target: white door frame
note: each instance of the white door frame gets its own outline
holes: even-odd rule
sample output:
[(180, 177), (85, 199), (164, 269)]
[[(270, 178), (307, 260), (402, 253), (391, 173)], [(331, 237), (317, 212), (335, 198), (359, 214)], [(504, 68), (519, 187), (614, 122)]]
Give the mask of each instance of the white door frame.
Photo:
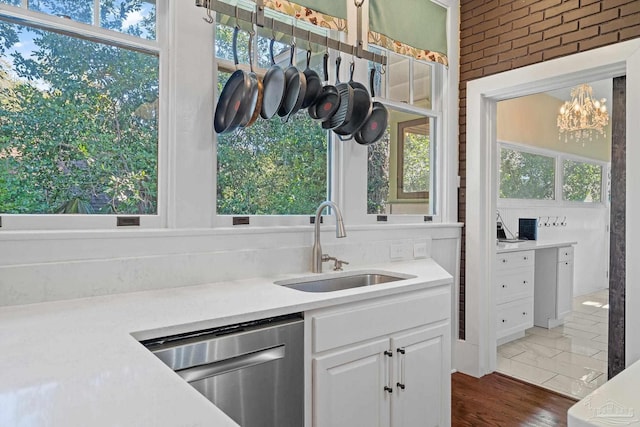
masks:
[(627, 94), (626, 125), (627, 144), (626, 237), (626, 366), (640, 358), (640, 337), (632, 334), (633, 326), (640, 327), (640, 312), (628, 308), (640, 304), (640, 263), (632, 261), (640, 258), (640, 228), (630, 220), (640, 216), (640, 192), (631, 184), (640, 182), (640, 167), (633, 167), (640, 163), (640, 58), (640, 38), (629, 41), (536, 64), (471, 81), (467, 85), (467, 118), (466, 143), (467, 155), (465, 290), (466, 312), (466, 340), (456, 343), (455, 363), (458, 370), (477, 377), (493, 372), (496, 364), (495, 296), (492, 287), (496, 265), (495, 243), (496, 181), (497, 162), (496, 149), (496, 102), (503, 100), (561, 88), (587, 81), (594, 81), (626, 75)]

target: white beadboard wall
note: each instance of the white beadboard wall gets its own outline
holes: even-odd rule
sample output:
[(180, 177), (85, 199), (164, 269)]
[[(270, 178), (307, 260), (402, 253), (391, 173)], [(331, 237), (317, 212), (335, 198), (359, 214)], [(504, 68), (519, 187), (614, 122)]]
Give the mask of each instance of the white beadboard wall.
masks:
[[(6, 306), (191, 285), (289, 273), (310, 274), (313, 232), (311, 227), (284, 227), (277, 229), (191, 230), (117, 231), (65, 233), (43, 232), (0, 235), (0, 306)], [(377, 227), (363, 226), (347, 227), (348, 237), (336, 240), (334, 226), (323, 226), (321, 242), (324, 252), (350, 262), (348, 269), (379, 262), (390, 262), (390, 245), (402, 245), (406, 250), (404, 259), (413, 259), (413, 243), (427, 243), (427, 255), (432, 257), (456, 278), (457, 284), (460, 244), (460, 225), (378, 225)], [(323, 269), (330, 271), (328, 262)]]
[(566, 226), (538, 226), (538, 240), (549, 241), (576, 241), (574, 256), (574, 295), (584, 295), (603, 288), (608, 288), (609, 250), (609, 234), (607, 230), (609, 222), (609, 208), (602, 206), (584, 208), (578, 207), (549, 207), (523, 206), (518, 208), (501, 206), (498, 203), (498, 209), (506, 225), (515, 235), (518, 231), (518, 218), (541, 218), (544, 224), (549, 216), (549, 223), (560, 222), (566, 217)]

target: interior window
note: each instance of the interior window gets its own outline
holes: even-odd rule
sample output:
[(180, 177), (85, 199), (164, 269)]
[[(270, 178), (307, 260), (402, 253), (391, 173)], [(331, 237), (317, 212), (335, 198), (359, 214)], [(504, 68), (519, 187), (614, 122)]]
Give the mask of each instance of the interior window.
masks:
[[(61, 34), (43, 29), (0, 21), (0, 114), (0, 212), (15, 214), (44, 214), (67, 213), (100, 214), (157, 214), (159, 74), (159, 56), (155, 53), (144, 53), (117, 46)], [(92, 2), (41, 1), (29, 3), (35, 10), (71, 16), (81, 21), (89, 14)], [(155, 21), (150, 19), (131, 20), (131, 13), (108, 15), (113, 27), (124, 28), (131, 34), (155, 33)]]
[(387, 130), (384, 136), (379, 142), (368, 147), (369, 158), (368, 167), (368, 214), (431, 214), (433, 210), (433, 201), (431, 200), (434, 171), (431, 160), (434, 154), (434, 118), (410, 112), (389, 108), (389, 120)]
[(500, 151), (501, 156), (500, 161), (500, 185), (499, 190), (500, 198), (507, 199), (522, 199), (555, 200), (555, 159), (552, 157), (541, 155), (504, 147), (502, 147)]
[[(221, 215), (312, 215), (320, 203), (328, 198), (328, 167), (329, 133), (322, 128), (319, 122), (312, 120), (304, 109), (286, 120), (277, 116), (268, 120), (259, 118), (250, 126), (217, 135), (217, 213)], [(234, 70), (232, 46), (232, 27), (218, 23), (216, 33), (216, 55), (218, 59), (218, 96), (222, 91), (225, 83)], [(269, 50), (271, 34), (260, 34), (256, 37), (253, 52), (255, 56), (256, 72), (262, 75), (271, 64)], [(274, 57), (279, 66), (286, 69), (290, 61), (290, 46), (287, 39), (280, 34), (274, 45)], [(247, 65), (249, 52), (247, 31), (241, 31), (238, 38), (238, 62)], [(306, 67), (306, 41), (303, 49), (296, 49), (294, 60), (301, 71)], [(318, 69), (325, 49), (312, 45), (312, 68)]]
[(563, 200), (590, 203), (597, 203), (601, 202), (602, 185), (602, 166), (596, 164), (563, 159)]

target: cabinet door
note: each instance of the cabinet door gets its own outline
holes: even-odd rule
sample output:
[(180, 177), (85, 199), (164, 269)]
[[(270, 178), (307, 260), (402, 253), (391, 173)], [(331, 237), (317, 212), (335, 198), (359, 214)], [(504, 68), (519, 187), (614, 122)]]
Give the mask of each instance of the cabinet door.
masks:
[(560, 319), (569, 314), (572, 310), (573, 288), (573, 261), (563, 261), (558, 263), (557, 274), (557, 289), (556, 312), (556, 318)]
[(313, 359), (313, 427), (385, 427), (389, 425), (390, 402), (392, 393), (384, 390), (391, 382), (391, 366), (393, 358), (384, 354), (390, 351), (389, 339), (385, 338), (368, 344), (351, 347), (322, 356)]
[(448, 324), (441, 324), (434, 326), (426, 327), (417, 331), (392, 337), (392, 347), (394, 351), (394, 387), (391, 410), (392, 427), (423, 427), (446, 426), (450, 425), (450, 333)]

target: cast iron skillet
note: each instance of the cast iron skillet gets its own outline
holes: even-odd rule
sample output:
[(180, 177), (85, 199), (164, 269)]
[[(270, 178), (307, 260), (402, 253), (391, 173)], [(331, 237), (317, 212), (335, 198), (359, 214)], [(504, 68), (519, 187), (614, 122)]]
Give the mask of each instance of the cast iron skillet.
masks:
[(237, 25), (234, 30), (232, 48), (233, 46), (234, 62), (237, 68), (226, 83), (219, 98), (214, 117), (214, 128), (217, 133), (222, 133), (229, 132), (247, 123), (251, 116), (247, 111), (254, 111), (258, 95), (256, 79), (252, 79), (250, 75), (242, 70), (237, 69), (238, 64), (237, 49), (237, 36), (240, 28)]
[(284, 99), (278, 111), (278, 115), (284, 118), (285, 122), (300, 109), (306, 92), (306, 78), (303, 72), (299, 71), (293, 63), (296, 49), (294, 42), (291, 46), (290, 63), (285, 72), (285, 86), (286, 86)]
[(271, 39), (270, 46), (271, 67), (267, 71), (264, 77), (263, 82), (264, 89), (263, 92), (263, 102), (261, 108), (260, 116), (264, 119), (270, 119), (277, 113), (283, 101), (285, 93), (285, 72), (275, 61), (273, 52), (275, 39)]
[(342, 138), (342, 136), (350, 136), (361, 128), (368, 116), (370, 115), (372, 107), (372, 102), (369, 93), (364, 85), (353, 80), (355, 66), (352, 61), (350, 68), (350, 77), (349, 84), (353, 90), (353, 108), (352, 113), (348, 120), (342, 125), (334, 130), (341, 140), (345, 140), (349, 138)]
[(252, 80), (255, 79), (257, 87), (257, 92), (258, 94), (256, 103), (254, 108), (248, 121), (244, 127), (249, 127), (256, 121), (260, 114), (264, 97), (264, 87), (263, 82), (259, 76), (254, 72), (253, 63), (252, 51), (253, 35), (254, 35), (252, 30), (249, 39), (249, 49), (248, 47), (250, 66), (250, 71), (249, 75)]
[(326, 120), (322, 122), (323, 129), (334, 129), (346, 123), (351, 116), (353, 108), (353, 88), (347, 83), (341, 83), (339, 80), (339, 73), (341, 61), (341, 57), (339, 55), (336, 61), (336, 89), (338, 90), (340, 97), (340, 103), (338, 108), (333, 115), (332, 115)]
[(307, 50), (306, 63), (306, 68), (304, 71), (306, 82), (306, 89), (303, 101), (301, 107), (303, 109), (307, 108), (315, 104), (316, 100), (322, 89), (322, 83), (319, 76), (315, 71), (310, 68), (310, 63), (312, 54), (311, 50)]
[(326, 52), (323, 58), (324, 79), (326, 83), (322, 88), (316, 99), (315, 103), (309, 107), (308, 112), (311, 118), (318, 120), (325, 121), (333, 115), (340, 106), (340, 94), (336, 87), (328, 83), (329, 78), (328, 73), (328, 60), (329, 56)]
[[(363, 145), (368, 145), (373, 144), (380, 140), (384, 134), (386, 130), (388, 122), (388, 112), (385, 106), (381, 102), (375, 101), (373, 104), (371, 113), (362, 126), (354, 135), (356, 142)], [(370, 74), (370, 87), (372, 99), (375, 97), (374, 86), (375, 68), (372, 68)]]

